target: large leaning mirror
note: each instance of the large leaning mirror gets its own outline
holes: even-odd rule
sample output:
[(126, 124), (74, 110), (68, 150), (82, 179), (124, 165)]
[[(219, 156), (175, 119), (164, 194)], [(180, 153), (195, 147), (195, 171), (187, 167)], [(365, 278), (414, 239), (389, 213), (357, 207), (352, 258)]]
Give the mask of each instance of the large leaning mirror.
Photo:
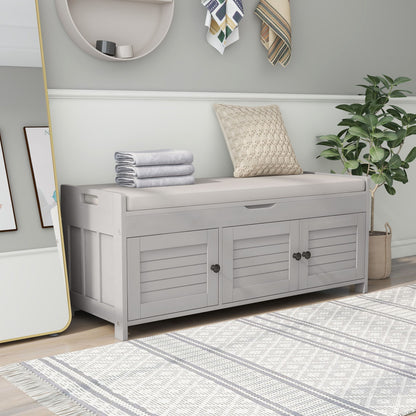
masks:
[(37, 3), (33, 0), (1, 0), (0, 6), (0, 220), (0, 342), (8, 341), (61, 332), (69, 325), (71, 315), (61, 239), (60, 223), (58, 214), (56, 184), (53, 165), (53, 152), (48, 126), (48, 118), (37, 17)]

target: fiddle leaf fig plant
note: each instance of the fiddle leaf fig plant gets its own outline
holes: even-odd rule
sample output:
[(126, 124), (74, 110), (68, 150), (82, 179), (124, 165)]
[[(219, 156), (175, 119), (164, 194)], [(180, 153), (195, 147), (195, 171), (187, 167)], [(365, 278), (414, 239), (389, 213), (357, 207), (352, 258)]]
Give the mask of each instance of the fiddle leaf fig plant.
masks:
[(335, 108), (345, 111), (348, 115), (337, 125), (344, 127), (339, 133), (319, 137), (318, 145), (326, 147), (317, 157), (341, 161), (344, 167), (343, 173), (348, 173), (354, 175), (365, 175), (371, 177), (371, 227), (370, 232), (374, 232), (374, 199), (376, 191), (382, 187), (392, 196), (396, 193), (395, 186), (396, 182), (407, 183), (408, 179), (407, 173), (410, 163), (416, 159), (416, 147), (412, 148), (406, 155), (402, 152), (406, 137), (416, 134), (416, 114), (406, 112), (403, 108), (390, 103), (390, 99), (405, 97), (412, 92), (400, 88), (402, 84), (408, 82), (411, 78), (403, 77), (393, 78), (387, 75), (379, 76), (369, 75), (363, 79), (368, 83), (357, 85), (365, 89), (365, 102), (339, 105)]

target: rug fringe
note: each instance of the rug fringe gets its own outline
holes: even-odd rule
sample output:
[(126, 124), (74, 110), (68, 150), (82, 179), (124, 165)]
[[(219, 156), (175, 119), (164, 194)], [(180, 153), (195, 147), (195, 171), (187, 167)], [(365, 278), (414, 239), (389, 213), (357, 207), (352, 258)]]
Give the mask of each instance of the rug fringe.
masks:
[(0, 375), (17, 387), (24, 393), (57, 415), (62, 416), (95, 416), (95, 414), (74, 401), (56, 388), (29, 371), (18, 363), (0, 368)]

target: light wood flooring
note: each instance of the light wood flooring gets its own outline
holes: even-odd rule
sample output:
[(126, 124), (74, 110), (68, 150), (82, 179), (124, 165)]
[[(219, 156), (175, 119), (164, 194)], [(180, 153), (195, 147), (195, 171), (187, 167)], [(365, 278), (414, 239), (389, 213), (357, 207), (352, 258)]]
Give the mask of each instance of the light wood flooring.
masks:
[[(74, 316), (71, 324), (67, 331), (57, 336), (47, 336), (21, 341), (17, 341), (0, 345), (0, 366), (16, 362), (104, 345), (118, 342), (114, 337), (114, 330), (113, 325), (85, 313), (77, 312)], [(353, 293), (350, 288), (346, 287), (265, 302), (217, 311), (136, 326), (129, 329), (129, 339), (144, 337), (160, 333), (177, 330), (192, 326), (206, 324), (217, 321), (226, 320), (248, 315), (299, 306), (325, 300), (333, 299), (347, 296)], [(4, 379), (0, 377), (0, 416), (44, 416), (54, 414), (38, 404)], [(412, 282), (416, 282), (416, 256), (394, 260), (390, 279), (369, 282), (369, 292)], [(416, 416), (415, 412), (408, 416)]]

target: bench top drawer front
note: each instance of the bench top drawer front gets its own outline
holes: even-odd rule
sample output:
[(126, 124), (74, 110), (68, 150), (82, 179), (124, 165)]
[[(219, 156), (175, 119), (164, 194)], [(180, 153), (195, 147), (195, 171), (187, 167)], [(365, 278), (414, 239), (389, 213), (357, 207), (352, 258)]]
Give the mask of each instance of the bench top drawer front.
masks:
[(126, 213), (125, 222), (126, 237), (131, 237), (183, 231), (233, 226), (319, 217), (365, 212), (367, 204), (367, 192), (354, 193), (354, 194), (291, 198), (261, 201), (249, 201), (232, 204), (226, 204), (207, 207), (195, 207), (148, 211)]

